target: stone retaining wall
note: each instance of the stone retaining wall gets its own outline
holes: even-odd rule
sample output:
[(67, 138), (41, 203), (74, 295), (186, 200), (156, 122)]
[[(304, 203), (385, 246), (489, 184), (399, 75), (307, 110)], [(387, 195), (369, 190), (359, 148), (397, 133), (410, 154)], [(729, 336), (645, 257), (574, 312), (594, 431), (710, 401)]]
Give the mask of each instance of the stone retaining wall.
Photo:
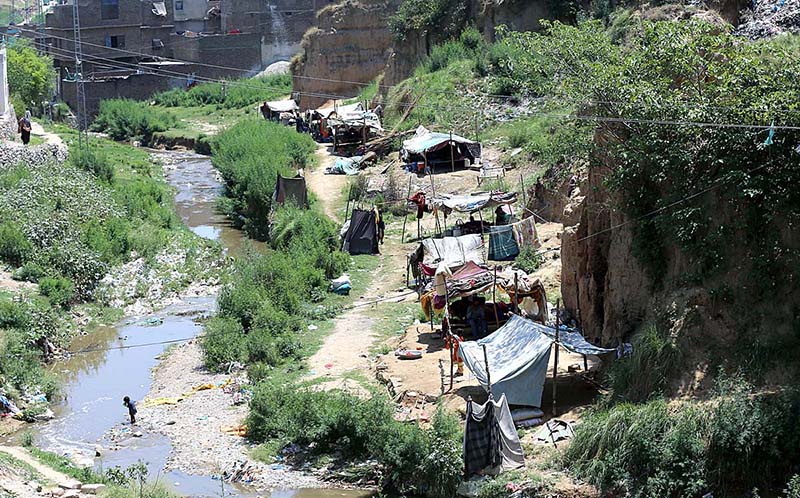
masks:
[(64, 163), (68, 157), (68, 150), (66, 146), (53, 144), (45, 144), (34, 146), (25, 146), (20, 143), (8, 142), (0, 142), (0, 168), (5, 168), (12, 167), (18, 164), (23, 163), (34, 167), (43, 165), (55, 161), (58, 163)]

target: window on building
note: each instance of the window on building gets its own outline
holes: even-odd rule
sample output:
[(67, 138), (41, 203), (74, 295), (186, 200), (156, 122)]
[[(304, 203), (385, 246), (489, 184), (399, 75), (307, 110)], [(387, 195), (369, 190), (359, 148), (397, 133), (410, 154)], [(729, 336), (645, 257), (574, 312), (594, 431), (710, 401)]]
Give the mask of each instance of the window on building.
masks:
[(184, 8), (184, 2), (180, 0), (176, 0), (175, 5), (175, 10), (178, 11), (182, 11)]
[(119, 19), (119, 0), (100, 0), (101, 4), (101, 19)]
[(125, 48), (125, 37), (121, 35), (114, 36), (108, 35), (105, 38), (105, 46), (111, 48)]

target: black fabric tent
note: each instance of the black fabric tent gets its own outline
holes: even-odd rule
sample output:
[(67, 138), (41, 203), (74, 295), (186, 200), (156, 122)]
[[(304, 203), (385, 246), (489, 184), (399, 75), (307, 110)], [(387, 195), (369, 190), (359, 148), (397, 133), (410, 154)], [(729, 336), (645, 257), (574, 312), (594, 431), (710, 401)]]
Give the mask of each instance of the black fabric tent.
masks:
[(275, 190), (273, 197), (274, 203), (281, 205), (288, 203), (292, 203), (298, 207), (304, 208), (308, 208), (308, 197), (305, 179), (300, 176), (293, 178), (285, 178), (279, 175), (277, 179)]
[(348, 230), (345, 236), (344, 249), (352, 255), (363, 254), (378, 254), (378, 247), (377, 230), (375, 212), (372, 210), (363, 210), (355, 209), (352, 213)]

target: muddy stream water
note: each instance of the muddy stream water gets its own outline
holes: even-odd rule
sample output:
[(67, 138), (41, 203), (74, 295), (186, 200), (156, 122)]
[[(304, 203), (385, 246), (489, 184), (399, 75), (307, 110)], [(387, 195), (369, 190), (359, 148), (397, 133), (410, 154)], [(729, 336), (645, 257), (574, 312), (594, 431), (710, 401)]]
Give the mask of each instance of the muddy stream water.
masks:
[[(173, 487), (175, 491), (188, 496), (222, 496), (221, 481), (208, 476), (195, 476), (176, 471), (163, 471), (171, 449), (171, 442), (164, 436), (143, 431), (140, 437), (127, 438), (117, 442), (107, 440), (108, 432), (124, 423), (127, 414), (120, 399), (126, 395), (141, 401), (148, 393), (151, 381), (151, 369), (157, 365), (159, 356), (168, 346), (167, 341), (179, 341), (199, 335), (202, 327), (195, 320), (214, 311), (216, 296), (187, 299), (147, 316), (127, 317), (114, 327), (102, 327), (87, 336), (78, 338), (71, 347), (71, 351), (85, 351), (57, 364), (55, 368), (63, 383), (64, 399), (54, 407), (55, 419), (35, 427), (37, 444), (41, 447), (61, 454), (78, 455), (86, 459), (93, 458), (96, 446), (103, 448), (99, 457), (93, 459), (96, 468), (124, 467), (140, 461), (147, 463), (151, 476)], [(165, 165), (166, 178), (176, 191), (175, 204), (178, 213), (189, 228), (201, 237), (220, 241), (229, 253), (236, 254), (245, 240), (241, 232), (232, 227), (215, 209), (215, 199), (221, 187), (217, 172), (208, 157), (182, 152), (156, 152)], [(359, 498), (369, 496), (366, 492), (330, 489), (287, 489), (264, 494), (245, 486), (236, 486), (225, 483), (225, 496), (270, 496), (274, 498), (331, 498), (336, 497)], [(155, 317), (164, 321), (153, 327), (146, 321)], [(113, 451), (105, 450), (116, 445), (120, 448)]]

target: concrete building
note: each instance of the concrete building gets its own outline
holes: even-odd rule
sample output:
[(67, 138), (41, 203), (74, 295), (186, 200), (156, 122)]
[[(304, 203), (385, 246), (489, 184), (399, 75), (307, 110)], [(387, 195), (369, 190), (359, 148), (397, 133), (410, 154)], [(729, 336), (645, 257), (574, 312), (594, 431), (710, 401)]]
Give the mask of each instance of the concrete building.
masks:
[(259, 33), (262, 38), (262, 65), (266, 66), (280, 60), (289, 60), (300, 51), (300, 43), (305, 32), (315, 24), (316, 12), (336, 0), (224, 0), (221, 5), (221, 23), (223, 32)]
[(204, 32), (218, 33), (220, 29), (220, 6), (221, 0), (172, 0), (176, 32), (182, 32), (189, 31), (197, 33)]
[(111, 65), (124, 66), (149, 57), (168, 56), (170, 52), (168, 46), (170, 35), (175, 29), (172, 2), (156, 2), (137, 0), (69, 0), (64, 3), (55, 6), (47, 13), (45, 32), (49, 49), (57, 67), (74, 69), (73, 18), (73, 1), (78, 1), (85, 75), (112, 70), (104, 62), (113, 61)]

